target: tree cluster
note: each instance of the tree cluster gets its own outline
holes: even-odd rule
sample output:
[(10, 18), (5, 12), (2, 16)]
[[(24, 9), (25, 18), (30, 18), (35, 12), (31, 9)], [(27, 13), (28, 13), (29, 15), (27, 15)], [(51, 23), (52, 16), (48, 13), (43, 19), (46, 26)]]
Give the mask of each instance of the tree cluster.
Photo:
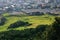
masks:
[(16, 21), (18, 22), (13, 23), (8, 27), (11, 28), (16, 28), (22, 26), (28, 26), (33, 25), (28, 22), (20, 21)]
[(41, 25), (37, 26), (38, 27), (34, 29), (34, 28), (27, 29), (19, 31), (20, 30), (13, 30), (2, 32), (0, 34), (0, 40), (35, 40), (36, 37), (36, 40), (40, 40), (41, 39), (41, 35), (44, 31), (46, 27), (46, 25), (42, 25), (40, 26)]
[(0, 40), (60, 40), (60, 18), (58, 16), (57, 18), (56, 16), (55, 21), (52, 25), (39, 25), (35, 28), (26, 29), (22, 30), (18, 31), (20, 30), (11, 30), (3, 32), (0, 32)]

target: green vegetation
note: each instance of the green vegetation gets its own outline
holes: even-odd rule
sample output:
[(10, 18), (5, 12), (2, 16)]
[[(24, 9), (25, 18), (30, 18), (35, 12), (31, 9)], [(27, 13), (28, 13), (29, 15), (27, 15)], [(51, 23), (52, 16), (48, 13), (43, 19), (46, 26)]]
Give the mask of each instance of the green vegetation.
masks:
[(18, 21), (14, 23), (9, 26), (8, 28), (16, 28), (20, 26), (28, 26), (33, 25), (28, 23), (29, 22)]
[(7, 31), (7, 28), (12, 24), (20, 20), (20, 21), (29, 22), (31, 25), (32, 23), (32, 25), (25, 27), (24, 26), (22, 27), (14, 28), (14, 30), (22, 30), (30, 28), (36, 28), (37, 25), (44, 25), (42, 24), (47, 25), (45, 24), (49, 25), (53, 23), (55, 17), (50, 15), (46, 15), (38, 16), (19, 16), (21, 15), (16, 16), (12, 16), (7, 13), (2, 15), (7, 19), (6, 23), (2, 26), (0, 26), (0, 31)]
[[(39, 25), (35, 28), (33, 28), (22, 30), (18, 31), (20, 30), (13, 30), (2, 32), (0, 32), (0, 40), (60, 40), (60, 30), (59, 32), (60, 28), (60, 25), (59, 27), (60, 23), (60, 17), (59, 19), (57, 18), (56, 18), (54, 23), (53, 24), (48, 26), (49, 25)], [(58, 19), (59, 21), (59, 22), (57, 21)], [(57, 25), (57, 23), (58, 23), (58, 24)]]
[[(39, 36), (40, 38), (41, 36), (40, 35), (43, 33), (46, 27), (45, 28), (42, 24), (42, 27), (40, 26), (35, 29), (34, 28), (26, 29), (21, 31), (17, 30), (13, 30), (2, 32), (0, 34), (0, 40), (6, 40), (4, 39), (9, 40), (40, 40)], [(42, 29), (41, 30), (41, 28), (42, 28)]]
[[(42, 15), (38, 16), (25, 16), (27, 15), (23, 16), (19, 15), (18, 16), (14, 15), (16, 16), (12, 16), (8, 14), (3, 14), (4, 18), (5, 17), (7, 21), (5, 21), (5, 24), (1, 26), (0, 27), (0, 40), (60, 40), (60, 31), (59, 33), (60, 25), (60, 18), (55, 16), (49, 15), (46, 14), (41, 16)], [(33, 25), (30, 25), (31, 24)], [(11, 27), (11, 28), (10, 29), (10, 27)], [(9, 29), (8, 30), (8, 28), (9, 28)]]
[[(42, 39), (46, 38), (48, 40), (60, 40), (60, 30), (59, 32), (60, 28), (60, 17), (56, 17), (54, 23), (53, 21), (52, 25), (49, 26), (51, 27), (47, 27), (46, 31), (42, 34), (44, 34), (44, 38)], [(46, 33), (46, 34), (45, 35), (45, 33)]]

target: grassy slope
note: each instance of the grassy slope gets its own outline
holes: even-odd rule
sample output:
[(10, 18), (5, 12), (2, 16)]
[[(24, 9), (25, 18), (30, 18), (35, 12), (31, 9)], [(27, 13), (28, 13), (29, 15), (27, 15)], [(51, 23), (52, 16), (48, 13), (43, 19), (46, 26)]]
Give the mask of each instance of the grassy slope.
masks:
[(7, 31), (8, 26), (13, 23), (19, 20), (25, 21), (29, 21), (27, 22), (32, 23), (32, 25), (27, 27), (24, 27), (14, 28), (14, 30), (23, 30), (29, 28), (36, 28), (38, 24), (39, 25), (43, 25), (41, 24), (47, 25), (45, 24), (51, 25), (49, 24), (53, 23), (54, 19), (54, 16), (49, 15), (37, 16), (22, 16), (16, 17), (18, 16), (12, 16), (8, 17), (8, 14), (4, 14), (3, 16), (5, 16), (7, 20), (5, 24), (6, 25), (0, 26), (0, 32), (3, 31)]

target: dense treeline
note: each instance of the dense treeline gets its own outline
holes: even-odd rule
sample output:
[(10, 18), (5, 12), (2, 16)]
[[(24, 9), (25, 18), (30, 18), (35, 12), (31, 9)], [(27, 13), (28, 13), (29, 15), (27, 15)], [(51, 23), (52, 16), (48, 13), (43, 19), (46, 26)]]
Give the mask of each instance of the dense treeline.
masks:
[(49, 28), (48, 26), (42, 35), (42, 39), (45, 40), (60, 40), (60, 17), (56, 17), (55, 20), (55, 21), (52, 25), (51, 24)]
[[(40, 25), (42, 26), (39, 25), (36, 29), (30, 28), (32, 29), (26, 29), (21, 31), (17, 30), (12, 30), (0, 33), (0, 40), (34, 40), (36, 38), (36, 40), (38, 39), (39, 40), (40, 40), (41, 36), (40, 36), (44, 31), (45, 30), (47, 25)], [(39, 39), (39, 37), (40, 37), (40, 38)]]
[(32, 28), (19, 31), (20, 30), (13, 30), (2, 32), (0, 34), (0, 40), (60, 40), (60, 30), (59, 32), (60, 28), (60, 18), (58, 16), (57, 18), (56, 16), (55, 21), (52, 25), (39, 25), (35, 28), (34, 29)]
[(48, 40), (60, 40), (60, 17), (56, 17), (55, 20), (56, 21), (52, 24), (52, 28), (50, 29), (53, 29), (49, 31), (51, 31), (48, 36), (49, 37)]

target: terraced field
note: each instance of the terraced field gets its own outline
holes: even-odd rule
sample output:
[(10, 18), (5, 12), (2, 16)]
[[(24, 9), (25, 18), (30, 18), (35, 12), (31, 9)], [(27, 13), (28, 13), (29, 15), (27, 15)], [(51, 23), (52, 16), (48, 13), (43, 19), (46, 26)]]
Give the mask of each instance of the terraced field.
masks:
[(55, 16), (48, 15), (36, 16), (18, 16), (20, 15), (16, 16), (11, 16), (7, 14), (3, 14), (3, 15), (7, 20), (3, 26), (0, 26), (0, 32), (3, 31), (7, 31), (7, 29), (10, 25), (11, 24), (15, 22), (20, 20), (23, 21), (31, 23), (33, 25), (27, 26), (25, 26), (21, 27), (21, 26), (17, 28), (9, 29), (12, 30), (22, 30), (30, 28), (35, 28), (39, 25), (49, 25), (53, 23), (54, 21)]

